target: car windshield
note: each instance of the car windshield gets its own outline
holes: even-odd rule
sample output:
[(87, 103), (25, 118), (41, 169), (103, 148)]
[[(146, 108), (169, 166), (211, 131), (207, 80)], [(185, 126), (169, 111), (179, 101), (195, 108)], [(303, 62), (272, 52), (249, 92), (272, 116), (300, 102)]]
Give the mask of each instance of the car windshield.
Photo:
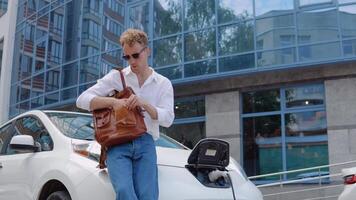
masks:
[[(52, 112), (46, 112), (47, 115), (54, 124), (65, 136), (76, 139), (85, 140), (94, 140), (94, 130), (92, 116), (85, 114), (68, 113)], [(161, 134), (159, 139), (156, 142), (156, 146), (171, 148), (182, 149), (186, 149), (184, 146), (174, 140), (163, 134)]]

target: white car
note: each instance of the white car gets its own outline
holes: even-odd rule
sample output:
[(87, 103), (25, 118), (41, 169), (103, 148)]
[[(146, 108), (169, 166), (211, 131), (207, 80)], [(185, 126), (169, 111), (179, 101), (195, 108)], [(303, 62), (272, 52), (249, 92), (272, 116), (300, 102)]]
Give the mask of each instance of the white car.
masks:
[(338, 200), (354, 200), (356, 195), (356, 167), (351, 167), (353, 168), (348, 168), (342, 169), (342, 174), (344, 181), (344, 189), (343, 191), (338, 198)]
[[(97, 168), (100, 149), (100, 145), (94, 141), (91, 115), (73, 112), (33, 110), (20, 115), (6, 123), (0, 127), (0, 199), (7, 200), (115, 200), (115, 195), (106, 170)], [(167, 136), (162, 135), (157, 142), (159, 189), (160, 193), (159, 200), (166, 200), (200, 199), (209, 200), (262, 200), (261, 192), (250, 182), (237, 162), (227, 156), (228, 150), (223, 141), (211, 139), (202, 140), (201, 144), (196, 146), (192, 151)]]

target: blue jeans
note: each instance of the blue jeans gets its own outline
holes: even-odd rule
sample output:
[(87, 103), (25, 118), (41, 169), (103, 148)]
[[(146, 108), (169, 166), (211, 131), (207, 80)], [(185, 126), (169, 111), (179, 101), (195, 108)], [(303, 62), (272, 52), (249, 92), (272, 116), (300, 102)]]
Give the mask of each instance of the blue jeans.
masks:
[(155, 145), (154, 141), (151, 135), (147, 133), (131, 142), (109, 148), (107, 154), (107, 159), (106, 161), (109, 174), (112, 184), (116, 193), (116, 200), (158, 200), (158, 186), (157, 163), (157, 159)]

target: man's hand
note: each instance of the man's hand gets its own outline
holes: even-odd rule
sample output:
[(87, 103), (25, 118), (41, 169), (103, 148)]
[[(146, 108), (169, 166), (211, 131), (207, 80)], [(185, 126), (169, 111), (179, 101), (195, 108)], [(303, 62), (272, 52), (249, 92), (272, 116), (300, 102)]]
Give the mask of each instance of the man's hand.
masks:
[(112, 104), (113, 109), (116, 110), (121, 109), (119, 108), (124, 107), (128, 108), (128, 99), (118, 99), (114, 98), (114, 102)]
[(133, 94), (127, 99), (126, 105), (129, 110), (132, 110), (136, 108), (137, 106), (144, 107), (144, 106), (146, 103), (143, 99)]

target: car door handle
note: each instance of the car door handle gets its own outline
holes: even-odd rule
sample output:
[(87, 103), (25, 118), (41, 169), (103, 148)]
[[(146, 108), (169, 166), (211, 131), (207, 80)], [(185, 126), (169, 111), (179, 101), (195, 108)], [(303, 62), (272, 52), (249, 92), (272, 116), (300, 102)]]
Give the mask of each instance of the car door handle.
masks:
[(1, 162), (0, 165), (0, 169), (4, 167), (3, 166)]

